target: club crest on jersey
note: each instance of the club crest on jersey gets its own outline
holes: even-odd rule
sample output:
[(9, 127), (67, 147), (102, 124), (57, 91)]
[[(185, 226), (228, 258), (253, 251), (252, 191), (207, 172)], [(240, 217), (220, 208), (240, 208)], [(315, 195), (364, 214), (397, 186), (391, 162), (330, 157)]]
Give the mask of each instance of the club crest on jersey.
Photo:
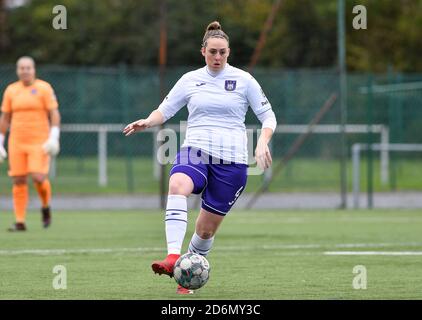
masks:
[(228, 91), (234, 91), (236, 88), (236, 80), (226, 80), (225, 83), (225, 90)]
[(31, 90), (31, 94), (34, 95), (38, 94), (37, 93), (37, 88), (36, 90), (35, 88)]

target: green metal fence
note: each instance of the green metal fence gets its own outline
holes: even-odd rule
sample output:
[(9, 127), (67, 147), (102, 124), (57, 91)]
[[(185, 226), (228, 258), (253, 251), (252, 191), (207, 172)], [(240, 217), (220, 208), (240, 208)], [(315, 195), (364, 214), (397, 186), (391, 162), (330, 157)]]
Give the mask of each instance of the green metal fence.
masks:
[[(51, 83), (57, 92), (63, 124), (123, 124), (148, 115), (160, 102), (158, 68), (127, 67), (122, 65), (114, 68), (52, 66), (38, 66), (37, 72), (39, 77)], [(154, 176), (154, 141), (152, 133), (146, 133), (127, 138), (117, 131), (107, 132), (107, 182), (101, 185), (98, 176), (100, 170), (98, 158), (100, 138), (98, 131), (84, 132), (64, 130), (61, 137), (62, 152), (55, 162), (55, 193), (114, 193), (137, 192), (158, 193), (158, 182)], [(368, 89), (368, 83), (380, 86), (385, 85), (422, 82), (422, 74), (401, 74), (392, 72), (385, 74), (348, 74), (348, 124), (367, 124), (385, 125), (389, 132), (389, 143), (422, 143), (422, 88), (410, 90), (405, 89), (373, 93), (370, 102), (364, 88)], [(335, 69), (299, 70), (258, 69), (253, 72), (272, 104), (280, 125), (299, 125), (308, 124), (331, 94), (339, 90), (339, 74)], [(271, 185), (269, 191), (279, 192), (302, 191), (318, 192), (323, 191), (340, 192), (340, 171), (341, 141), (339, 133), (311, 134), (292, 160)], [(367, 167), (362, 167), (361, 180), (363, 191), (367, 186), (367, 177), (372, 177), (373, 190), (422, 190), (422, 153), (391, 153), (389, 183), (386, 185), (380, 182), (379, 155), (373, 152), (372, 173), (366, 173)], [(300, 133), (275, 133), (272, 145), (275, 162), (282, 157)], [(348, 186), (351, 191), (351, 146), (356, 143), (380, 142), (378, 134), (361, 133), (347, 134), (348, 166)], [(14, 65), (2, 65), (0, 69), (0, 91), (16, 79)], [(322, 119), (321, 124), (340, 124), (339, 102), (337, 102)], [(189, 67), (168, 69), (166, 75), (167, 91)], [(10, 193), (10, 181), (6, 178), (7, 166), (3, 163), (0, 167), (0, 191), (4, 194)], [(251, 192), (257, 189), (265, 176), (250, 176), (247, 191)], [(187, 111), (186, 107), (168, 122), (173, 125), (187, 118)], [(248, 112), (246, 119), (247, 124), (259, 124), (252, 112)]]

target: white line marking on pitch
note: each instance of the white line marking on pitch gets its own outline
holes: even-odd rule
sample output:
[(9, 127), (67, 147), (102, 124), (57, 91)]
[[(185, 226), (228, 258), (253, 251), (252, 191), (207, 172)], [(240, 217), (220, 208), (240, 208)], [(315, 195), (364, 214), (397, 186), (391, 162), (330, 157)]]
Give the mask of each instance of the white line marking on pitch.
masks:
[[(376, 248), (389, 247), (412, 246), (422, 246), (422, 243), (414, 242), (409, 242), (407, 243), (368, 243), (322, 244), (277, 244), (257, 246), (235, 246), (215, 247), (214, 251), (234, 251), (257, 250), (287, 250), (300, 249), (343, 248)], [(8, 256), (29, 254), (36, 255), (54, 255), (77, 254), (92, 254), (115, 253), (121, 253), (130, 252), (134, 253), (141, 252), (158, 252), (165, 251), (165, 247), (139, 247), (137, 248), (97, 248), (63, 249), (29, 249), (7, 250), (0, 250), (0, 256)], [(329, 252), (347, 252), (345, 251), (326, 251)], [(357, 251), (348, 251), (351, 252), (359, 252)], [(325, 251), (324, 254), (328, 254)]]
[[(282, 244), (264, 245), (259, 248), (266, 249), (309, 249), (316, 248), (314, 249), (323, 248), (327, 248), (331, 247), (338, 248), (370, 248), (387, 247), (410, 246), (422, 246), (422, 242), (407, 242), (405, 243), (355, 243), (333, 244)], [(240, 248), (242, 247), (237, 247)]]
[(133, 252), (145, 252), (160, 251), (164, 251), (164, 248), (156, 248), (152, 247), (148, 248), (103, 248), (81, 249), (33, 249), (11, 250), (0, 250), (0, 255), (19, 255), (23, 254), (46, 255), (51, 255), (72, 254), (98, 253), (110, 253)]
[(391, 256), (417, 256), (422, 255), (422, 251), (328, 251), (323, 253), (325, 254), (323, 255), (365, 255), (372, 256), (370, 255), (376, 256), (374, 255)]

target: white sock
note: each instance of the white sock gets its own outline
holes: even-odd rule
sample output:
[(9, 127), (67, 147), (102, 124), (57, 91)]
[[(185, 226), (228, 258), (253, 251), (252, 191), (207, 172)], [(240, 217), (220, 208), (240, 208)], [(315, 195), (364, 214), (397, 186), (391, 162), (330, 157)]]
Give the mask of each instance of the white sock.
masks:
[(214, 239), (214, 237), (207, 239), (203, 239), (195, 232), (192, 237), (192, 238), (190, 242), (188, 251), (191, 252), (199, 254), (203, 256), (207, 256), (212, 247)]
[(187, 200), (186, 196), (180, 195), (168, 195), (166, 211), (165, 220), (165, 225), (167, 244), (168, 254), (180, 254), (187, 227)]

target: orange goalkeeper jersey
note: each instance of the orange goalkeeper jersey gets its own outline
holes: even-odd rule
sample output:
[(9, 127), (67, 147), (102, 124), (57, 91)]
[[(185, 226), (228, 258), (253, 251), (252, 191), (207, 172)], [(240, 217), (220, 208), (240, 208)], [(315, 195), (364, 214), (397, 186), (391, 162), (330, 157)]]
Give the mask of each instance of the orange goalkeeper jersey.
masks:
[(25, 86), (20, 80), (9, 85), (5, 90), (1, 107), (1, 112), (6, 112), (11, 114), (10, 138), (19, 143), (34, 144), (43, 143), (48, 139), (50, 126), (49, 121), (49, 111), (58, 108), (57, 100), (53, 89), (49, 83), (37, 78), (31, 86)]

